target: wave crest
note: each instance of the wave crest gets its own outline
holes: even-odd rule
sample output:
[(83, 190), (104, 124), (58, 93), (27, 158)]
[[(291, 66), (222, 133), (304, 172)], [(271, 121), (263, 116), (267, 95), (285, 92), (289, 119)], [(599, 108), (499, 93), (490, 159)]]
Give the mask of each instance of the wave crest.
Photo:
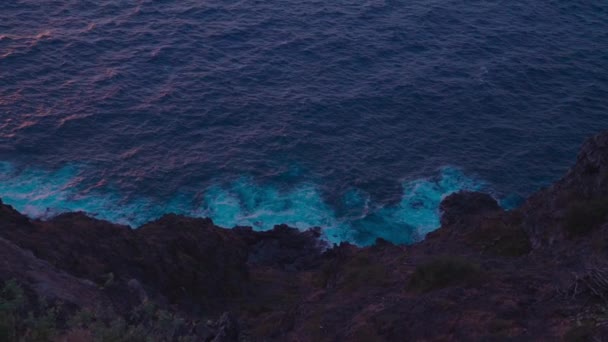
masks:
[(306, 183), (286, 189), (270, 185), (260, 185), (250, 178), (245, 177), (227, 184), (219, 184), (206, 188), (200, 197), (181, 193), (162, 203), (156, 199), (140, 197), (127, 197), (106, 184), (86, 190), (80, 186), (82, 167), (72, 165), (52, 171), (31, 168), (19, 169), (7, 162), (0, 162), (0, 195), (5, 203), (12, 205), (18, 210), (34, 218), (46, 219), (63, 212), (82, 211), (96, 218), (136, 227), (169, 213), (174, 213), (197, 217), (210, 217), (217, 225), (225, 227), (250, 226), (257, 230), (267, 230), (278, 224), (286, 224), (301, 229), (321, 227), (327, 240), (333, 243), (348, 242), (360, 245), (370, 245), (379, 237), (400, 245), (415, 242), (439, 226), (439, 204), (446, 195), (462, 190), (480, 190), (484, 183), (467, 176), (457, 168), (444, 166), (435, 177), (404, 182), (401, 200), (394, 204), (374, 203), (369, 194), (359, 189), (351, 189), (342, 196), (340, 207), (347, 210), (339, 215), (332, 205), (326, 202), (322, 194), (314, 184)]

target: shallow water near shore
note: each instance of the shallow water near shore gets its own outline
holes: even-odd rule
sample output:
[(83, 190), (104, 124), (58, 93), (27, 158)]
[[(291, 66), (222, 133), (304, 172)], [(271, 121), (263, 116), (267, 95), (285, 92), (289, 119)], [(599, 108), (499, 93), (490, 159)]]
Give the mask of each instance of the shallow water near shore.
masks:
[(331, 243), (349, 242), (367, 246), (379, 237), (398, 243), (412, 243), (439, 226), (438, 208), (442, 198), (458, 190), (480, 190), (483, 184), (463, 175), (459, 169), (443, 168), (436, 178), (403, 183), (404, 194), (399, 202), (388, 206), (371, 202), (370, 195), (356, 188), (347, 192), (338, 204), (342, 211), (338, 211), (327, 202), (314, 184), (304, 184), (288, 189), (283, 189), (255, 184), (252, 179), (242, 178), (224, 186), (213, 185), (198, 194), (179, 193), (165, 202), (159, 202), (152, 198), (138, 197), (123, 198), (110, 187), (84, 189), (79, 187), (79, 168), (67, 167), (52, 172), (30, 169), (17, 170), (12, 164), (0, 163), (0, 191), (3, 195), (3, 201), (14, 206), (18, 210), (34, 218), (47, 219), (63, 212), (82, 211), (94, 217), (137, 227), (171, 212), (196, 217), (211, 217), (217, 225), (229, 228), (236, 226), (250, 226), (257, 230), (267, 230), (279, 224), (287, 224), (293, 227), (304, 229), (315, 227), (323, 227), (323, 236)]

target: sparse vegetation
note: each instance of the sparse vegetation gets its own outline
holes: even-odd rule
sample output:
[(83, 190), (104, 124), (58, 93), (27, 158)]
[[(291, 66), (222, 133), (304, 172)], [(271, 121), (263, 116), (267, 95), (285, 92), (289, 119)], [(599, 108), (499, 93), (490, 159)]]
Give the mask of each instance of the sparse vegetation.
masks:
[(519, 225), (509, 224), (501, 222), (490, 222), (468, 235), (468, 241), (476, 247), (484, 251), (495, 255), (516, 257), (528, 254), (531, 250), (531, 245), (528, 236)]
[(88, 331), (94, 341), (168, 341), (177, 340), (182, 341), (195, 340), (195, 336), (191, 336), (185, 320), (170, 312), (158, 308), (152, 304), (148, 303), (144, 303), (134, 309), (128, 317), (120, 317), (113, 313), (112, 310), (99, 310), (96, 312), (86, 310), (80, 311), (73, 315), (69, 322), (68, 329), (72, 331)]
[(337, 260), (333, 260), (323, 265), (316, 279), (315, 283), (320, 287), (337, 286), (342, 287), (346, 290), (351, 291), (364, 286), (377, 287), (381, 287), (386, 285), (388, 272), (386, 266), (373, 260), (365, 254), (355, 255), (352, 259), (344, 260), (341, 265)]
[(575, 237), (585, 235), (598, 228), (602, 224), (606, 222), (608, 218), (608, 199), (596, 199), (592, 200), (575, 203), (571, 206), (566, 215), (564, 227), (570, 237)]
[(363, 286), (377, 286), (381, 287), (386, 284), (388, 271), (384, 265), (374, 261), (365, 255), (358, 255), (347, 262), (344, 266), (344, 272), (343, 281), (344, 285), (347, 290), (354, 290)]
[(13, 280), (6, 281), (0, 292), (0, 341), (49, 341), (57, 334), (56, 325), (57, 319), (60, 306), (50, 306), (43, 300), (39, 301), (36, 306), (30, 304), (25, 292), (17, 282)]
[(25, 303), (25, 296), (22, 290), (15, 281), (7, 281), (5, 284), (0, 293), (0, 341), (8, 341), (15, 340), (18, 333), (18, 314), (22, 309)]
[[(17, 341), (36, 342), (49, 341), (61, 335), (74, 336), (79, 336), (85, 340), (121, 342), (154, 341), (195, 341), (197, 336), (191, 335), (185, 320), (172, 313), (158, 308), (151, 304), (143, 304), (135, 308), (128, 317), (122, 317), (109, 309), (99, 309), (94, 311), (84, 310), (70, 314), (59, 305), (49, 305), (43, 300), (37, 300), (36, 306), (30, 301), (21, 287), (16, 281), (12, 280), (6, 282), (0, 293), (0, 341)], [(60, 319), (61, 316), (70, 317), (66, 319)]]
[(410, 278), (407, 288), (414, 291), (426, 292), (458, 284), (463, 284), (474, 280), (480, 276), (481, 272), (479, 265), (462, 258), (445, 256), (439, 257), (427, 263), (418, 266)]

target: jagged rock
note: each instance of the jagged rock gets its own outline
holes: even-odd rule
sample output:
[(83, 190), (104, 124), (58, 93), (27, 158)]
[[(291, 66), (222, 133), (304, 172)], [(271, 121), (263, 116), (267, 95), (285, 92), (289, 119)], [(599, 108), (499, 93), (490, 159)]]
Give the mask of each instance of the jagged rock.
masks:
[(81, 213), (62, 214), (46, 222), (37, 222), (32, 226), (6, 225), (3, 219), (0, 229), (0, 235), (33, 252), (38, 257), (43, 259), (75, 276), (94, 281), (118, 299), (124, 297), (116, 302), (126, 309), (141, 302), (139, 297), (125, 295), (129, 290), (128, 280), (135, 278), (146, 284), (152, 284), (155, 291), (147, 295), (166, 297), (170, 302), (188, 305), (197, 310), (209, 310), (220, 305), (225, 299), (238, 294), (247, 278), (246, 260), (247, 254), (244, 242), (226, 230), (214, 226), (210, 220), (192, 219), (169, 215), (136, 230), (91, 218)]
[[(511, 340), (558, 340), (575, 334), (579, 320), (586, 322), (585, 335), (600, 340), (608, 339), (604, 305), (591, 293), (581, 294), (580, 278), (572, 277), (595, 264), (608, 265), (608, 217), (596, 211), (608, 196), (608, 131), (591, 139), (584, 144), (575, 166), (557, 183), (533, 195), (521, 207), (504, 212), (490, 195), (463, 191), (447, 197), (441, 204), (443, 226), (415, 245), (399, 246), (380, 240), (374, 246), (363, 248), (345, 243), (331, 248), (320, 240), (320, 229), (301, 231), (282, 225), (266, 232), (256, 232), (249, 228), (221, 229), (210, 220), (167, 215), (136, 230), (91, 218), (81, 213), (64, 214), (48, 221), (31, 220), (0, 201), (0, 280), (17, 279), (34, 295), (62, 300), (80, 308), (100, 305), (117, 308), (117, 314), (125, 317), (133, 307), (145, 301), (198, 322), (224, 314), (210, 325), (190, 324), (181, 328), (194, 333), (200, 340), (235, 341), (253, 340), (278, 341)], [(573, 217), (594, 227), (583, 227), (575, 238), (565, 233), (573, 224)], [(412, 291), (407, 287), (413, 277), (429, 291)], [(454, 280), (436, 276), (438, 271), (450, 274)]]
[(311, 229), (303, 232), (285, 225), (277, 225), (271, 231), (259, 232), (254, 232), (250, 230), (238, 230), (239, 234), (249, 243), (249, 247), (248, 264), (263, 266), (261, 265), (276, 267), (291, 271), (300, 270), (316, 266), (323, 251), (327, 248), (327, 244), (320, 240), (320, 229)]
[(519, 210), (522, 214), (524, 228), (530, 236), (535, 248), (545, 245), (550, 245), (569, 237), (564, 228), (566, 218), (573, 207), (579, 205), (585, 205), (591, 202), (608, 200), (608, 132), (603, 132), (587, 140), (583, 145), (578, 155), (576, 163), (563, 178), (547, 188), (533, 194)]
[(156, 281), (161, 293), (174, 302), (186, 305), (193, 303), (209, 308), (215, 307), (224, 301), (240, 295), (248, 279), (247, 260), (247, 249), (245, 243), (231, 231), (217, 227), (208, 219), (196, 219), (173, 215), (167, 215), (160, 219), (147, 224), (136, 230), (136, 235), (142, 243), (139, 244), (142, 255), (139, 262), (143, 269), (144, 278), (147, 282)]
[(566, 176), (559, 182), (555, 185), (562, 191), (571, 191), (579, 195), (590, 198), (608, 196), (608, 136), (605, 132), (590, 138), (583, 144), (577, 158), (575, 165), (571, 168)]
[(58, 301), (84, 308), (91, 308), (97, 305), (110, 303), (109, 299), (93, 284), (85, 280), (73, 276), (55, 267), (44, 260), (37, 258), (29, 251), (22, 249), (6, 239), (0, 238), (0, 282), (7, 281), (13, 279), (24, 285), (28, 289), (34, 292), (39, 298), (43, 298), (49, 301)]
[(469, 221), (475, 216), (485, 214), (490, 212), (501, 211), (500, 207), (494, 198), (487, 194), (478, 192), (460, 191), (446, 197), (440, 204), (441, 218), (441, 223), (445, 228), (446, 226), (461, 225)]

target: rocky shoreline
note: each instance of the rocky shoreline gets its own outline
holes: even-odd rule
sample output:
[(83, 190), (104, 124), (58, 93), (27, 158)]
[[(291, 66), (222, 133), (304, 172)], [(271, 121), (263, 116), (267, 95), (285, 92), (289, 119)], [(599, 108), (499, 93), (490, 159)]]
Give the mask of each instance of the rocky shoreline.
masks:
[(47, 221), (31, 220), (0, 201), (0, 280), (5, 284), (0, 296), (0, 340), (113, 341), (155, 340), (180, 341), (339, 341), (560, 340), (579, 341), (608, 339), (608, 131), (591, 138), (583, 145), (575, 164), (565, 176), (550, 187), (538, 191), (516, 210), (503, 211), (489, 194), (459, 192), (443, 199), (441, 227), (419, 243), (401, 247), (379, 239), (373, 247), (360, 248), (352, 245), (328, 246), (320, 238), (320, 229), (302, 231), (279, 225), (270, 231), (256, 232), (244, 226), (228, 230), (215, 226), (211, 220), (167, 215), (136, 230), (87, 217), (84, 213), (63, 214)]

